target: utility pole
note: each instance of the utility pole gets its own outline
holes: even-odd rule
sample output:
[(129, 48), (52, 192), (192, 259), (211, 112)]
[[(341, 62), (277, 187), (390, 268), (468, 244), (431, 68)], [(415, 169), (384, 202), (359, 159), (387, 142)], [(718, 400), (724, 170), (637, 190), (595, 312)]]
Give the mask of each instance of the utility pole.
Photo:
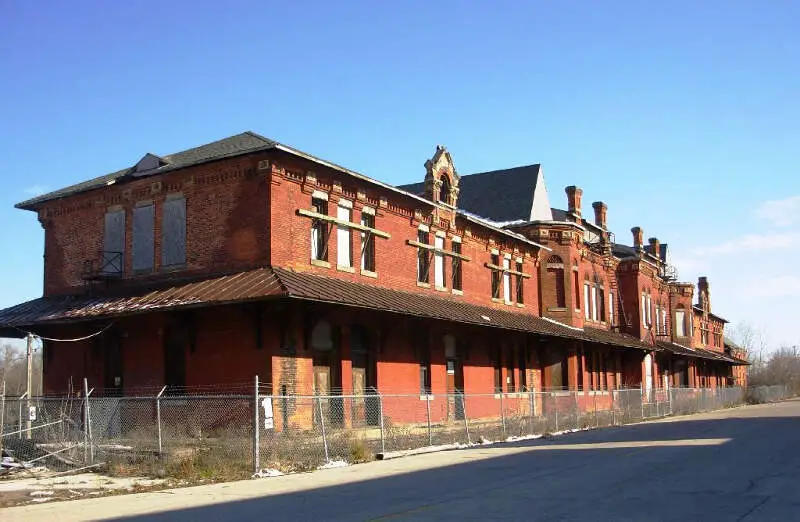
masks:
[(30, 413), (31, 399), (32, 385), (33, 339), (33, 335), (29, 333), (26, 338), (27, 340), (27, 376), (26, 385), (27, 409), (26, 438), (31, 439), (31, 426)]

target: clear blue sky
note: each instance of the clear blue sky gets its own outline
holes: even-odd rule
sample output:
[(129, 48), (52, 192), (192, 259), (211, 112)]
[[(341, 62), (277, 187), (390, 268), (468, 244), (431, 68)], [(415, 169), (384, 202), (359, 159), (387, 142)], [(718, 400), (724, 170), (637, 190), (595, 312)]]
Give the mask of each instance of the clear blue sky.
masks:
[(683, 280), (710, 277), (714, 310), (734, 322), (747, 321), (765, 330), (772, 344), (800, 341), (792, 325), (800, 283), (792, 261), (800, 251), (800, 182), (795, 170), (800, 162), (800, 3), (787, 1), (623, 2), (393, 2), (142, 2), (31, 2), (0, 0), (0, 224), (0, 308), (41, 295), (43, 233), (33, 213), (13, 209), (13, 204), (34, 195), (129, 166), (147, 152), (166, 154), (249, 129), (384, 181), (398, 184), (420, 180), (436, 144), (447, 145), (461, 174), (541, 161), (554, 206), (564, 206), (564, 185), (581, 185), (586, 206), (598, 198), (608, 202), (610, 223), (620, 242), (630, 242), (630, 226), (637, 225), (669, 244)]

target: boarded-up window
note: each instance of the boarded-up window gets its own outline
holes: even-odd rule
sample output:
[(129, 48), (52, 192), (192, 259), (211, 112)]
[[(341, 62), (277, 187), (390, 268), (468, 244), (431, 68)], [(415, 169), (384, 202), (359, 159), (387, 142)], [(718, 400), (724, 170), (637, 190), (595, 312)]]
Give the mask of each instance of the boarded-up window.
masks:
[(110, 211), (105, 214), (104, 231), (104, 241), (101, 272), (111, 274), (122, 274), (124, 263), (125, 237), (125, 211), (121, 209), (119, 210)]
[(133, 271), (152, 270), (154, 263), (154, 208), (152, 204), (136, 206), (133, 211)]
[(186, 204), (184, 196), (167, 199), (164, 203), (163, 208), (162, 243), (162, 265), (166, 266), (181, 265), (186, 263)]

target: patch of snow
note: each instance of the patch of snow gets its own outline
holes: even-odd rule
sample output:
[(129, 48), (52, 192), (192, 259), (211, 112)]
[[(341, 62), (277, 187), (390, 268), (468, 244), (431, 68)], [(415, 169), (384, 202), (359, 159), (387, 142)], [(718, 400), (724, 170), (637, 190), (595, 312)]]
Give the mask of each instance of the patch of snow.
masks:
[(254, 474), (252, 478), (261, 478), (281, 476), (285, 474), (280, 471), (276, 469), (268, 468), (267, 469), (263, 469)]
[(50, 496), (54, 494), (54, 490), (35, 490), (30, 492), (30, 496)]
[(318, 467), (317, 469), (328, 469), (346, 467), (350, 466), (350, 464), (343, 460), (339, 459), (337, 460), (333, 460), (326, 463)]
[(41, 503), (53, 500), (53, 498), (51, 497), (40, 497), (36, 498), (33, 498), (32, 501), (33, 502)]
[(542, 434), (537, 434), (533, 435), (515, 436), (510, 436), (504, 441), (508, 442), (512, 442), (530, 440), (534, 440), (542, 438)]

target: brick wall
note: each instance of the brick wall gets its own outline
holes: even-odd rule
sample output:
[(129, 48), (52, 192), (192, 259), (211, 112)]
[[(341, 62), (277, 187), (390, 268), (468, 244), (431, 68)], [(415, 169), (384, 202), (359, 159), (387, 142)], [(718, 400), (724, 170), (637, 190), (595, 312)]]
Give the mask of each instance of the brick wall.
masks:
[(105, 212), (112, 207), (125, 209), (126, 238), (125, 277), (132, 278), (132, 245), (133, 209), (138, 202), (153, 201), (155, 213), (154, 237), (155, 249), (155, 264), (152, 274), (137, 276), (141, 279), (160, 273), (162, 221), (162, 206), (168, 194), (182, 193), (186, 199), (186, 266), (179, 269), (180, 273), (213, 273), (267, 264), (269, 256), (269, 182), (258, 170), (259, 155), (254, 155), (215, 162), (170, 173), (122, 182), (88, 192), (45, 203), (39, 210), (39, 218), (45, 230), (45, 296), (83, 291), (82, 274), (85, 260), (99, 261), (103, 244)]

